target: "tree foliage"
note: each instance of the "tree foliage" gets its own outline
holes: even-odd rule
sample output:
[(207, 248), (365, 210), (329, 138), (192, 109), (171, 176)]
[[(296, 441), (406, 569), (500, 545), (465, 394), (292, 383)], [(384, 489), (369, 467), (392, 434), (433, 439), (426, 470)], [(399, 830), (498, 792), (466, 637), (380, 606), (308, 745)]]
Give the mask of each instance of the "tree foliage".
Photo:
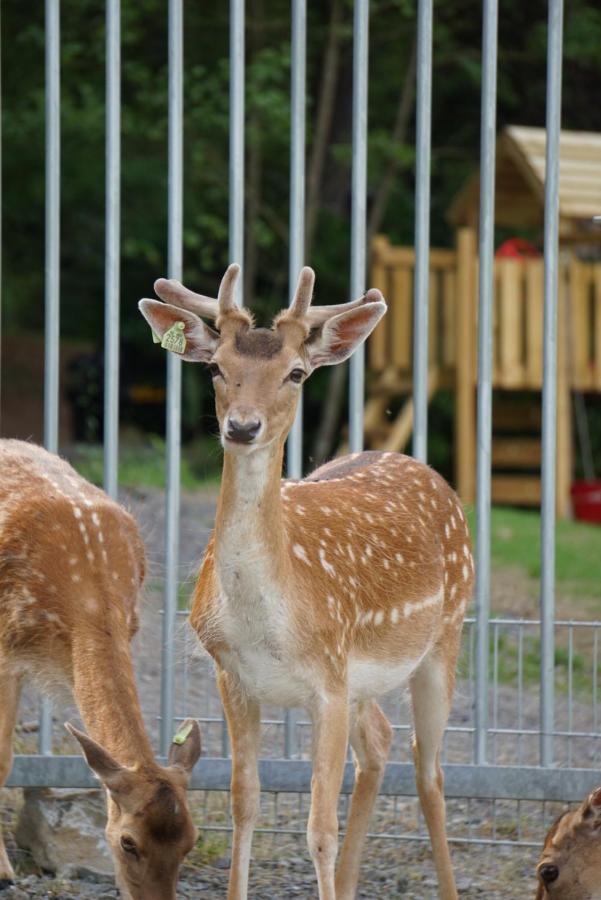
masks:
[[(104, 244), (105, 30), (102, 0), (63, 0), (61, 7), (62, 172), (61, 197), (61, 333), (98, 342), (103, 320)], [(122, 326), (126, 340), (146, 341), (146, 330), (134, 311), (137, 298), (150, 292), (153, 280), (166, 269), (167, 200), (167, 0), (124, 0), (122, 15), (123, 95), (122, 250)], [(44, 162), (44, 5), (5, 0), (2, 23), (4, 204), (3, 318), (6, 329), (43, 328)], [(246, 298), (263, 316), (286, 303), (289, 201), (290, 8), (283, 0), (253, 0), (247, 5), (246, 136), (247, 167)], [(228, 260), (228, 55), (229, 25), (227, 4), (185, 3), (185, 201), (184, 246), (185, 280), (199, 289), (213, 291)], [(321, 84), (331, 30), (337, 29), (336, 95), (327, 125), (327, 150), (321, 180), (311, 201), (316, 203), (316, 231), (308, 261), (317, 269), (320, 302), (346, 300), (349, 278), (352, 75), (352, 3), (348, 0), (309, 4), (308, 37), (307, 162), (313, 152)], [(467, 175), (477, 164), (479, 153), (482, 9), (474, 0), (447, 0), (435, 5), (432, 149), (432, 242), (441, 246), (453, 242), (444, 211)], [(393, 163), (394, 176), (385, 204), (381, 228), (396, 241), (413, 242), (414, 110), (401, 141), (394, 138), (395, 122), (415, 40), (415, 0), (372, 0), (370, 5), (369, 202)], [(545, 125), (546, 1), (507, 0), (502, 6), (499, 29), (498, 124)], [(601, 131), (601, 107), (597, 101), (601, 82), (601, 8), (596, 0), (571, 0), (566, 9), (564, 58), (563, 123), (566, 128)], [(336, 2), (340, 16), (330, 15)]]

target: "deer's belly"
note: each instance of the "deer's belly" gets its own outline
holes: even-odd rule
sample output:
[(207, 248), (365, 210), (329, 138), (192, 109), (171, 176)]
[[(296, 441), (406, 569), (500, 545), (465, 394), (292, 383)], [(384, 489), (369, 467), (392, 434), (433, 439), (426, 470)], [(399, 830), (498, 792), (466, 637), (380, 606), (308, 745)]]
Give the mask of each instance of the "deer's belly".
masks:
[(232, 649), (220, 654), (220, 663), (225, 669), (238, 677), (249, 695), (261, 702), (285, 706), (303, 706), (309, 703), (313, 693), (310, 683), (309, 673), (301, 671), (273, 647), (258, 646), (238, 649)]
[(350, 701), (376, 698), (404, 686), (423, 658), (422, 655), (414, 659), (408, 659), (396, 662), (378, 661), (371, 659), (363, 659), (350, 656), (348, 664), (348, 675), (349, 697)]

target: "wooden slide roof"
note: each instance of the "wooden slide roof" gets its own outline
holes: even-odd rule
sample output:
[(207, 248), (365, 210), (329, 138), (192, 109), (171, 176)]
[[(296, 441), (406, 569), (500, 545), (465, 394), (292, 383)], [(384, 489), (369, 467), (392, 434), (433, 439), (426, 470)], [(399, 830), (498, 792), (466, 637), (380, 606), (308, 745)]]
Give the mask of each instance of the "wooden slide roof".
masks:
[[(546, 129), (514, 125), (506, 127), (498, 138), (496, 152), (496, 209), (495, 220), (497, 225), (520, 228), (542, 225), (544, 208), (545, 151)], [(594, 229), (592, 217), (601, 214), (601, 133), (568, 131), (562, 129), (560, 139), (560, 187), (559, 191), (560, 235), (565, 238), (583, 238)], [(477, 225), (479, 207), (479, 173), (474, 173), (456, 196), (448, 212), (449, 220), (456, 225)]]

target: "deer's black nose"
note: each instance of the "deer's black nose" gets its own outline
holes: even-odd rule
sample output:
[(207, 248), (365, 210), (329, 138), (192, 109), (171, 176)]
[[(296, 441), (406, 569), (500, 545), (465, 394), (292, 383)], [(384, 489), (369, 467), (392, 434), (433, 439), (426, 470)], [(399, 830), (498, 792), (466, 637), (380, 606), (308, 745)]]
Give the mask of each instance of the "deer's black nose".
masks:
[(234, 419), (229, 418), (227, 425), (226, 436), (229, 440), (242, 443), (248, 443), (252, 442), (259, 432), (261, 428), (261, 421), (256, 421), (246, 422), (242, 423)]
[(544, 884), (549, 884), (553, 882), (557, 879), (559, 874), (559, 870), (557, 866), (553, 864), (545, 864), (539, 868), (539, 875), (542, 880)]

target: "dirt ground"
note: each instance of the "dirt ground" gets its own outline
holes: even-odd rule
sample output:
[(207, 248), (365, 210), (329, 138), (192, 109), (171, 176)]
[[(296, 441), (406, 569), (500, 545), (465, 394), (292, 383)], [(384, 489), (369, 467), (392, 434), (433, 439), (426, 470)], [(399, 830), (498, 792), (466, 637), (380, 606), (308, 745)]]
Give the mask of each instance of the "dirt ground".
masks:
[[(488, 900), (532, 897), (535, 891), (533, 872), (546, 825), (555, 816), (556, 809), (529, 809), (452, 801), (448, 805), (449, 830), (460, 895), (467, 898), (487, 896)], [(414, 799), (379, 798), (362, 866), (360, 898), (402, 898), (424, 900), (436, 897), (436, 881), (427, 840), (415, 840), (423, 830)], [(215, 493), (186, 494), (182, 499), (180, 559), (181, 613), (176, 650), (177, 716), (196, 715), (202, 720), (204, 754), (221, 756), (222, 725), (209, 662), (198, 654), (185, 627), (185, 607), (192, 588), (194, 575), (213, 522)], [(250, 893), (252, 898), (316, 897), (316, 885), (303, 834), (288, 834), (304, 830), (308, 798), (283, 797), (263, 796), (264, 813), (259, 827), (278, 830), (278, 834), (259, 834), (255, 840)], [(158, 730), (164, 523), (163, 496), (159, 491), (129, 492), (123, 499), (138, 518), (146, 542), (150, 566), (142, 612), (141, 632), (134, 643), (141, 701), (150, 732), (156, 737)], [(193, 795), (198, 824), (210, 828), (183, 869), (178, 896), (185, 898), (226, 896), (229, 843), (227, 795)], [(19, 802), (20, 791), (7, 791), (3, 817), (19, 875), (18, 883), (0, 894), (5, 899), (36, 897), (117, 897), (112, 881), (90, 876), (62, 880), (34, 872), (26, 854), (15, 847), (11, 832)], [(536, 585), (519, 572), (494, 572), (492, 606), (496, 613), (529, 617), (536, 611)], [(472, 736), (462, 736), (461, 727), (470, 725), (471, 697), (465, 671), (459, 678), (452, 723), (460, 730), (446, 742), (445, 758), (450, 762), (468, 761)], [(409, 760), (409, 730), (407, 706), (401, 698), (391, 698), (385, 706), (392, 720), (400, 724), (395, 735), (393, 759)], [(269, 756), (282, 756), (283, 734), (280, 710), (264, 710), (272, 724), (264, 727), (263, 753)], [(516, 696), (512, 686), (499, 685), (495, 709), (499, 722), (515, 722)], [(56, 746), (63, 752), (74, 752), (60, 725), (66, 716), (77, 721), (76, 711), (68, 708), (55, 714)], [(535, 725), (538, 709), (537, 691), (528, 691), (522, 698), (523, 726)], [(497, 762), (515, 762), (516, 740), (494, 742)], [(37, 696), (26, 691), (21, 708), (21, 722), (32, 723), (37, 715)], [(533, 842), (535, 847), (478, 844), (493, 834), (515, 842), (516, 837)], [(17, 737), (17, 752), (34, 752), (36, 735), (22, 732)], [(301, 722), (297, 730), (299, 756), (306, 756), (309, 743), (308, 727)], [(520, 750), (522, 762), (535, 759), (536, 742), (525, 742)], [(588, 708), (573, 706), (574, 724), (588, 717)], [(590, 765), (590, 746), (581, 746), (581, 763)], [(461, 842), (467, 835), (476, 843)]]

